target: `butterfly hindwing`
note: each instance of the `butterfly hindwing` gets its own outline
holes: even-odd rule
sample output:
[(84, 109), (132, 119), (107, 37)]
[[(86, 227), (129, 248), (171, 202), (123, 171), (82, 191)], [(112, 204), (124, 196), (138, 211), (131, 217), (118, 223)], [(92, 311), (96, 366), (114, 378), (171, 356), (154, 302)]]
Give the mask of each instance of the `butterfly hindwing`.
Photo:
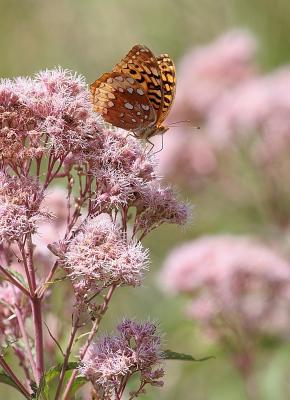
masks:
[(93, 98), (94, 110), (101, 113), (106, 121), (123, 129), (137, 131), (155, 123), (156, 119), (156, 114), (150, 103), (148, 98), (143, 89), (136, 80), (134, 80), (131, 76), (123, 75), (117, 72), (113, 72), (104, 74), (96, 81), (91, 86), (91, 90)]
[(175, 96), (176, 88), (176, 72), (174, 64), (171, 58), (167, 54), (163, 54), (159, 56), (158, 55), (157, 60), (161, 73), (163, 92), (163, 105), (161, 113), (159, 118), (159, 122), (162, 123), (165, 119), (168, 114), (173, 102)]

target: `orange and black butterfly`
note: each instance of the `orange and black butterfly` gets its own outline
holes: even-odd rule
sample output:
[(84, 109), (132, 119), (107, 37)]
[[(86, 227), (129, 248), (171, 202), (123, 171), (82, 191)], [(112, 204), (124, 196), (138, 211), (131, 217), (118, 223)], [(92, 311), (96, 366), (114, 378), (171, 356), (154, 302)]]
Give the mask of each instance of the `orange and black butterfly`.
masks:
[(129, 52), (121, 62), (116, 65), (112, 71), (104, 74), (98, 79), (90, 85), (92, 102), (95, 111), (101, 114), (105, 120), (113, 125), (133, 132), (136, 137), (149, 141), (149, 138), (155, 135), (163, 133), (169, 129), (163, 123), (171, 107), (175, 94), (175, 67), (173, 62), (167, 54), (163, 54), (157, 57), (145, 46), (141, 45), (135, 45)]

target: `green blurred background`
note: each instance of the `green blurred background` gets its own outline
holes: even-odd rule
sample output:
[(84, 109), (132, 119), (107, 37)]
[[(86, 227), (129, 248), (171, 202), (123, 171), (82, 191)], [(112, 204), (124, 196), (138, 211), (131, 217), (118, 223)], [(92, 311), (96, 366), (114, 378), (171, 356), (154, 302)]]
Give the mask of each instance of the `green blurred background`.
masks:
[[(30, 75), (42, 69), (51, 68), (59, 65), (84, 75), (89, 83), (108, 70), (136, 43), (146, 44), (155, 53), (168, 52), (178, 65), (178, 61), (187, 50), (194, 46), (206, 43), (227, 30), (237, 27), (248, 28), (256, 35), (260, 44), (258, 61), (265, 72), (290, 61), (290, 0), (188, 0), (150, 0), (142, 1), (120, 0), (49, 0), (0, 0), (0, 76), (9, 78), (20, 75)], [(215, 359), (202, 363), (166, 362), (167, 376), (164, 389), (150, 389), (144, 399), (225, 400), (241, 400), (246, 398), (242, 382), (222, 350), (209, 344), (207, 340), (195, 326), (183, 316), (184, 299), (178, 298), (168, 298), (159, 290), (156, 279), (160, 264), (170, 249), (179, 243), (202, 233), (231, 232), (256, 232), (263, 224), (256, 225), (251, 212), (241, 215), (223, 205), (217, 196), (210, 196), (210, 187), (206, 199), (187, 192), (187, 197), (196, 205), (194, 223), (185, 229), (178, 227), (160, 227), (146, 239), (145, 245), (151, 249), (152, 267), (146, 278), (142, 288), (120, 290), (112, 304), (111, 310), (105, 319), (103, 330), (110, 331), (124, 315), (143, 319), (149, 317), (160, 322), (160, 329), (166, 333), (165, 340), (166, 348), (200, 357), (215, 354)], [(266, 349), (259, 361), (262, 367), (259, 380), (263, 400), (286, 400), (290, 392), (285, 379), (289, 365), (289, 345), (285, 344), (269, 354)], [(0, 385), (0, 399), (18, 399), (17, 394)], [(59, 310), (65, 310), (63, 303)]]

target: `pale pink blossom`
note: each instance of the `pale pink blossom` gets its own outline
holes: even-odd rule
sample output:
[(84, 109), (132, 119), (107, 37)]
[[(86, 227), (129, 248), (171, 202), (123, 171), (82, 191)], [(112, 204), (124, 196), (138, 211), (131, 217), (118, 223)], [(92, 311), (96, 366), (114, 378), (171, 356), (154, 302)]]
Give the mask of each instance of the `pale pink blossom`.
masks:
[(101, 216), (93, 219), (88, 219), (73, 239), (68, 244), (67, 250), (64, 255), (64, 267), (72, 281), (78, 296), (81, 297), (90, 290), (95, 290), (98, 288), (104, 288), (113, 284), (118, 285), (127, 285), (136, 286), (140, 285), (144, 273), (148, 268), (149, 262), (148, 255), (148, 251), (144, 249), (140, 243), (134, 242), (128, 242), (120, 227), (113, 223), (108, 216)]
[(128, 380), (134, 373), (139, 372), (141, 384), (150, 384), (156, 386), (162, 386), (163, 382), (159, 380), (165, 375), (163, 369), (155, 369), (162, 359), (161, 344), (161, 339), (154, 324), (149, 322), (139, 323), (129, 320), (124, 320), (118, 327), (119, 335), (113, 336), (105, 336), (97, 342), (91, 344), (88, 352), (79, 370), (81, 374), (91, 380), (97, 391), (103, 391), (103, 393), (113, 399), (117, 399), (116, 394), (121, 395)]
[(221, 317), (228, 321), (238, 323), (242, 329), (249, 333), (271, 333), (282, 335), (289, 333), (290, 287), (290, 264), (287, 259), (268, 247), (249, 238), (226, 235), (201, 238), (183, 245), (174, 250), (165, 261), (162, 274), (160, 279), (164, 288), (170, 292), (190, 294), (192, 298), (188, 311), (191, 317), (198, 320), (207, 326), (214, 326), (215, 321)]
[(0, 243), (5, 240), (9, 242), (20, 240), (26, 233), (35, 233), (37, 226), (37, 222), (49, 215), (39, 208), (43, 198), (43, 191), (40, 184), (37, 181), (30, 178), (23, 177), (19, 178), (15, 176), (10, 176), (4, 172), (0, 172)]
[(179, 201), (171, 187), (163, 187), (154, 181), (145, 186), (140, 194), (140, 201), (136, 203), (137, 209), (137, 215), (135, 221), (134, 229), (137, 231), (141, 231), (143, 235), (144, 235), (164, 223), (170, 223), (182, 225), (188, 222), (191, 212), (190, 206), (187, 204)]

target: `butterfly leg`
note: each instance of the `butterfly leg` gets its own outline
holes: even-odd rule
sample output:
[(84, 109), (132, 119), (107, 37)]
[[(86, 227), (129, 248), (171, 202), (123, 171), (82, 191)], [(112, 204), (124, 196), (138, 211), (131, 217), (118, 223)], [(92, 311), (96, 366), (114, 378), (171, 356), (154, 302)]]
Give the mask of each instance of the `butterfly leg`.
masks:
[(152, 142), (147, 138), (146, 137), (146, 142), (150, 144), (151, 146), (150, 150), (149, 150), (148, 154), (150, 154), (154, 147), (155, 146), (153, 142)]

